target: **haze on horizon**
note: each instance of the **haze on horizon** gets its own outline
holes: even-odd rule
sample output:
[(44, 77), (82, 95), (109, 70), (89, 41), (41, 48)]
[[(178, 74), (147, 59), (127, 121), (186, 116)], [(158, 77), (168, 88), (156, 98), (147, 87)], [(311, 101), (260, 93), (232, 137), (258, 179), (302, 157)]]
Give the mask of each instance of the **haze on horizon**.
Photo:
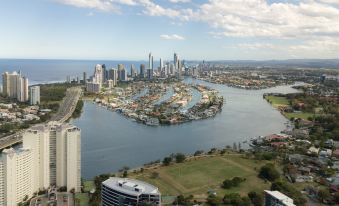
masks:
[(1, 37), (0, 42), (0, 58), (71, 59), (102, 59), (145, 60), (148, 52), (152, 51), (155, 58), (172, 59), (173, 52), (177, 52), (182, 58), (192, 60), (236, 60), (243, 59), (258, 60), (281, 59), (334, 59), (339, 57), (339, 1), (334, 0), (185, 0), (34, 0), (30, 1), (1, 1), (0, 14)]

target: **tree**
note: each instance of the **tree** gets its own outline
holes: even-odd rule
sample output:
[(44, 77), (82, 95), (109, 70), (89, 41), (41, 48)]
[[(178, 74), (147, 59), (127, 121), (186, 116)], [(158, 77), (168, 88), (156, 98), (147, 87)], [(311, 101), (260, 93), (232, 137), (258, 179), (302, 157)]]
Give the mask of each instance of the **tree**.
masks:
[(187, 197), (183, 196), (184, 195), (181, 195), (177, 196), (175, 203), (178, 205), (191, 205), (191, 202), (193, 198), (193, 196), (191, 195)]
[(124, 170), (123, 175), (124, 179), (125, 178), (129, 175), (128, 174), (127, 170)]
[(251, 201), (254, 206), (262, 206), (264, 202), (264, 198), (262, 194), (260, 193), (254, 192), (256, 191), (252, 191), (248, 193), (248, 197), (249, 197)]
[(285, 181), (279, 180), (274, 182), (273, 182), (271, 186), (271, 190), (275, 190), (279, 191), (288, 196), (294, 200), (294, 204), (298, 205), (296, 206), (301, 206), (305, 205), (307, 201), (306, 200), (303, 196), (300, 191), (295, 188), (294, 186), (287, 182)]
[(172, 158), (170, 157), (166, 157), (163, 159), (163, 163), (166, 167), (167, 166), (172, 162)]
[(226, 194), (223, 199), (223, 203), (227, 205), (240, 206), (250, 206), (251, 202), (249, 198), (247, 197), (242, 197), (237, 193), (229, 193), (231, 194)]
[(263, 179), (266, 179), (270, 181), (273, 181), (279, 178), (280, 176), (279, 172), (277, 170), (273, 164), (269, 163), (261, 167), (259, 174), (259, 177)]
[(319, 201), (323, 202), (322, 203), (330, 197), (330, 193), (329, 193), (328, 189), (322, 189), (318, 191), (318, 197)]
[(336, 204), (339, 204), (339, 192), (337, 192), (336, 191), (335, 196), (334, 198), (336, 199), (334, 199)]
[(186, 159), (186, 156), (185, 155), (181, 153), (177, 153), (175, 156), (176, 161), (177, 163), (181, 163), (185, 161), (184, 160)]
[(198, 156), (203, 154), (205, 152), (202, 150), (197, 150), (194, 154), (194, 156)]
[(213, 206), (217, 206), (222, 205), (222, 201), (223, 202), (221, 198), (217, 196), (213, 195), (210, 195), (207, 199), (207, 204)]
[(228, 189), (232, 187), (236, 187), (242, 182), (246, 180), (245, 178), (235, 177), (231, 179), (228, 179), (224, 180), (223, 184), (223, 188)]

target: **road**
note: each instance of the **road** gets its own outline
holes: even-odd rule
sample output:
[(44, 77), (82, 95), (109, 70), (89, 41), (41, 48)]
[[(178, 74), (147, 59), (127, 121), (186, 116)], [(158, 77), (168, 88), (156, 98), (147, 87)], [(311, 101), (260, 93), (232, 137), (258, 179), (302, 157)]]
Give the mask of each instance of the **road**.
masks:
[[(46, 206), (50, 205), (61, 206), (74, 206), (74, 201), (73, 194), (65, 192), (58, 192), (57, 195), (57, 200), (55, 201), (49, 201), (47, 195), (42, 195), (31, 199), (29, 205), (31, 206)], [(40, 205), (39, 204), (35, 204), (37, 203), (37, 199), (40, 199)], [(66, 197), (65, 201), (64, 198), (64, 197)]]
[[(68, 89), (67, 88), (66, 94), (61, 103), (58, 111), (51, 119), (50, 121), (56, 121), (62, 123), (69, 119), (72, 115), (76, 107), (78, 101), (81, 96), (82, 92), (81, 88), (79, 87), (73, 87)], [(22, 135), (24, 131), (23, 129), (22, 131), (20, 131), (15, 134), (4, 137), (0, 139), (0, 150), (4, 149), (18, 143), (22, 142)]]
[(76, 107), (78, 101), (81, 95), (82, 91), (80, 87), (72, 87), (67, 90), (66, 95), (62, 101), (58, 111), (51, 119), (51, 121), (53, 121), (64, 122), (70, 118)]

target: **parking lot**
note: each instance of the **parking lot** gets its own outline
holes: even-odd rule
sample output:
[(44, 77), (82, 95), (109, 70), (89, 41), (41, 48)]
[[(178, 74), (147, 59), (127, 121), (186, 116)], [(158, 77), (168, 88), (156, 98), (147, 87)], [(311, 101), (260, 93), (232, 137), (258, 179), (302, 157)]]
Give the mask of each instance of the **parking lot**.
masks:
[(53, 197), (49, 197), (46, 195), (39, 196), (34, 198), (30, 201), (30, 206), (70, 206), (74, 206), (74, 203), (73, 196), (71, 193), (61, 192), (57, 192), (56, 195), (56, 199), (53, 195)]

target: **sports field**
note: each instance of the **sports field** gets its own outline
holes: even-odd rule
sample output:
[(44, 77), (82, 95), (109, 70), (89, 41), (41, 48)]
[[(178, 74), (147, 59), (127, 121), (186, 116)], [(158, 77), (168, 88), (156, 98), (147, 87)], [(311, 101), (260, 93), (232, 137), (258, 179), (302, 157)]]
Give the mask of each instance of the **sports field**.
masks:
[[(146, 170), (143, 173), (131, 176), (148, 182), (157, 186), (163, 195), (176, 195), (180, 194), (189, 195), (198, 195), (207, 196), (207, 192), (210, 190), (216, 191), (218, 195), (222, 196), (226, 193), (233, 192), (238, 192), (242, 194), (246, 194), (253, 190), (261, 191), (265, 189), (269, 188), (269, 184), (265, 182), (257, 177), (259, 167), (265, 163), (243, 158), (238, 154), (228, 154), (223, 156), (205, 157), (195, 160), (191, 160), (184, 163), (175, 164), (168, 166), (164, 166), (156, 169)], [(236, 176), (246, 178), (246, 181), (240, 184), (240, 186), (226, 190), (221, 188), (221, 185), (224, 180), (232, 178)], [(153, 177), (155, 172), (158, 174), (157, 177)]]
[(265, 98), (271, 103), (273, 107), (286, 106), (290, 105), (289, 104), (289, 102), (287, 98), (286, 97), (270, 96), (266, 96)]

